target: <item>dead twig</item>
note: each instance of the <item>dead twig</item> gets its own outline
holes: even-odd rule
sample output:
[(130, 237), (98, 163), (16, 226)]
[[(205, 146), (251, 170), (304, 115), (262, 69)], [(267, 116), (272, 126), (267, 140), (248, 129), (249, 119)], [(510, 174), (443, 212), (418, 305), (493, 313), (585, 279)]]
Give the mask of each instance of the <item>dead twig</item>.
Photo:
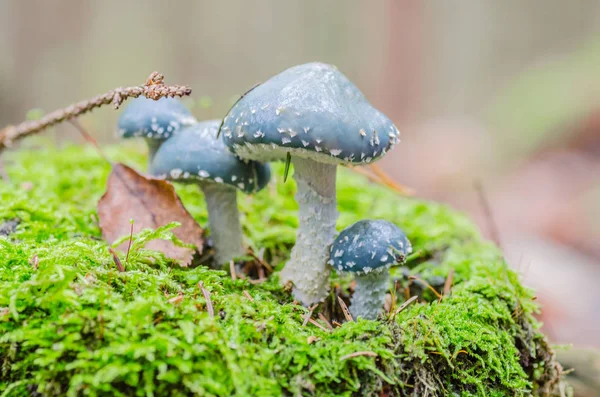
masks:
[(212, 304), (211, 297), (209, 292), (204, 286), (203, 282), (199, 280), (198, 285), (202, 292), (206, 302), (206, 305), (207, 311), (210, 317), (214, 318), (215, 316), (214, 309)]
[(347, 359), (356, 357), (361, 356), (378, 357), (378, 354), (374, 352), (368, 351), (359, 351), (361, 352), (357, 352), (342, 356), (339, 361), (343, 361)]
[(191, 94), (191, 87), (176, 85), (169, 86), (164, 84), (164, 76), (157, 72), (153, 72), (142, 85), (130, 87), (120, 87), (103, 94), (97, 96), (91, 99), (82, 101), (62, 109), (57, 110), (47, 114), (39, 120), (31, 121), (27, 121), (15, 126), (8, 126), (0, 131), (0, 152), (4, 149), (12, 146), (14, 142), (25, 137), (36, 133), (66, 120), (70, 120), (94, 109), (105, 105), (112, 104), (115, 109), (118, 109), (123, 102), (130, 97), (136, 98), (142, 96), (155, 100), (165, 97), (183, 97)]
[(338, 296), (337, 297), (338, 301), (344, 315), (347, 321), (353, 322), (354, 320), (347, 306), (343, 300)]

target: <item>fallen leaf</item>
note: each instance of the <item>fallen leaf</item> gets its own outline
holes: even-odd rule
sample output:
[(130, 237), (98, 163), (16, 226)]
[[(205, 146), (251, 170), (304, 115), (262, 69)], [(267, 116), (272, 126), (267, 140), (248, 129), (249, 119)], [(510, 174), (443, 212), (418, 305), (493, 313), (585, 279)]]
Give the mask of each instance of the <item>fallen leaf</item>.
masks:
[[(133, 219), (137, 231), (147, 228), (155, 229), (175, 221), (182, 225), (172, 230), (173, 234), (182, 241), (195, 246), (197, 252), (201, 254), (204, 241), (203, 236), (203, 230), (184, 207), (171, 184), (166, 181), (144, 176), (127, 166), (119, 163), (115, 163), (109, 176), (106, 191), (100, 200), (97, 207), (99, 222), (103, 237), (109, 244), (124, 236), (129, 235), (131, 226), (130, 220)], [(180, 265), (186, 267), (191, 263), (194, 250), (189, 248), (176, 246), (172, 241), (160, 240), (153, 240), (147, 244), (146, 248), (162, 252), (168, 257), (178, 261)], [(127, 248), (128, 240), (116, 247), (123, 251)]]

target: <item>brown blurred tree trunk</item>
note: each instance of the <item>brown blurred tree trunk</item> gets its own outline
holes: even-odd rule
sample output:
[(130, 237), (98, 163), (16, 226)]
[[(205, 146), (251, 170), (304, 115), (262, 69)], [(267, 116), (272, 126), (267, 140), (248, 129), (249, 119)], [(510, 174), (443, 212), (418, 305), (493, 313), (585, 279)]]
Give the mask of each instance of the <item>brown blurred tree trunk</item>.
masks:
[(387, 0), (386, 13), (387, 36), (384, 44), (386, 48), (385, 53), (384, 68), (378, 83), (379, 96), (378, 101), (378, 107), (400, 125), (413, 121), (421, 109), (423, 69), (423, 6), (422, 2), (416, 1), (407, 1)]
[[(16, 1), (8, 4), (8, 13), (12, 16), (8, 24), (4, 29), (9, 31), (12, 46), (10, 55), (13, 60), (13, 67), (9, 71), (10, 79), (5, 76), (2, 80), (2, 103), (0, 109), (0, 119), (4, 124), (20, 122), (27, 109), (42, 105), (34, 103), (24, 103), (24, 98), (31, 98), (31, 92), (36, 92), (35, 81), (35, 74), (40, 72), (39, 68), (44, 57), (56, 47), (62, 48), (66, 44), (78, 47), (77, 42), (82, 39), (87, 23), (86, 12), (89, 6), (86, 2), (69, 2), (50, 0), (41, 2)], [(73, 21), (67, 24), (57, 24), (56, 21), (64, 19), (66, 15)], [(72, 83), (77, 84), (76, 80)]]

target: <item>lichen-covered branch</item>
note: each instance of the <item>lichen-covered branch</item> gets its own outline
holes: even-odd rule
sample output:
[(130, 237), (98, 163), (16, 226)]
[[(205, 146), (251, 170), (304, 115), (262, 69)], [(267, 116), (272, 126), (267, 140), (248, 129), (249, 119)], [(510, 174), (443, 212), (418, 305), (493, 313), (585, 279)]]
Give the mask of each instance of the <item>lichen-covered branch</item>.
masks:
[(163, 97), (181, 97), (191, 95), (191, 88), (187, 86), (173, 85), (165, 85), (163, 81), (165, 76), (157, 72), (153, 72), (142, 85), (130, 87), (119, 87), (108, 92), (52, 112), (46, 115), (39, 120), (31, 121), (27, 121), (15, 126), (8, 126), (0, 131), (0, 152), (4, 149), (11, 146), (16, 141), (25, 137), (39, 132), (49, 127), (59, 123), (79, 116), (101, 106), (112, 104), (115, 109), (118, 109), (123, 102), (130, 97), (136, 98), (142, 96), (152, 99), (157, 100)]

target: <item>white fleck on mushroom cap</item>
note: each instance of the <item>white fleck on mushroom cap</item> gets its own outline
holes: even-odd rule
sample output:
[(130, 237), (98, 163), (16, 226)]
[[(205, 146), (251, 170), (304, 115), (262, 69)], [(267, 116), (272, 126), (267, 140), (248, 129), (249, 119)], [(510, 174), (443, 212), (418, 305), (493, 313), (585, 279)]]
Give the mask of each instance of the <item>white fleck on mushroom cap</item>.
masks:
[(330, 248), (330, 257), (328, 263), (340, 272), (351, 272), (359, 275), (386, 269), (404, 260), (412, 251), (412, 246), (405, 233), (393, 223), (383, 220), (361, 220), (343, 230), (336, 238)]
[(321, 63), (309, 63), (290, 68), (275, 76), (252, 90), (236, 103), (224, 120), (222, 131), (225, 143), (240, 157), (260, 161), (270, 161), (284, 159), (289, 151), (293, 155), (333, 164), (358, 163), (368, 163), (379, 159), (399, 141), (399, 132), (391, 120), (371, 105), (355, 85), (333, 66)]
[(157, 101), (143, 97), (138, 97), (130, 102), (123, 111), (118, 122), (118, 135), (123, 138), (127, 138), (140, 137), (155, 140), (166, 140), (182, 128), (189, 125), (196, 123), (197, 121), (181, 101), (175, 98), (162, 98)]
[(254, 161), (242, 160), (230, 152), (220, 137), (216, 138), (217, 131), (221, 120), (212, 120), (197, 123), (181, 130), (178, 134), (164, 142), (155, 154), (150, 167), (150, 174), (159, 178), (189, 183), (200, 182), (209, 182), (226, 184), (248, 193), (259, 191), (267, 185), (270, 178), (270, 168), (268, 164), (264, 164)]

